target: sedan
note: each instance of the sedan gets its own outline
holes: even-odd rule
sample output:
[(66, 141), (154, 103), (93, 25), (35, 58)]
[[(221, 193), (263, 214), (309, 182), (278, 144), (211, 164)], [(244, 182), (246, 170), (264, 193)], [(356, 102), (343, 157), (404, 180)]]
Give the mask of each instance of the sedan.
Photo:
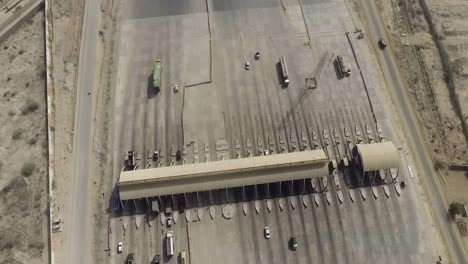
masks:
[(264, 237), (267, 239), (271, 238), (270, 237), (270, 230), (268, 226), (264, 227)]

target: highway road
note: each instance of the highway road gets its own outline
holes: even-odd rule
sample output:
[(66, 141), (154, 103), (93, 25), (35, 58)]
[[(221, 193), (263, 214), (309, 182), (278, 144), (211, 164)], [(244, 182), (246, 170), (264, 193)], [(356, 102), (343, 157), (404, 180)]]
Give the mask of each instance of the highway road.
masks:
[(89, 211), (87, 206), (88, 196), (88, 180), (90, 172), (90, 159), (92, 138), (91, 137), (92, 108), (93, 104), (92, 95), (87, 93), (93, 90), (96, 81), (96, 50), (98, 33), (100, 1), (86, 1), (79, 62), (77, 101), (75, 118), (74, 139), (74, 174), (72, 199), (71, 216), (71, 232), (69, 236), (68, 254), (69, 258), (67, 263), (91, 263), (90, 259), (89, 248), (87, 241), (87, 229), (90, 228), (88, 218)]
[(390, 45), (389, 45), (385, 51), (379, 51), (377, 40), (382, 36), (386, 36), (385, 26), (380, 17), (375, 1), (369, 0), (361, 1), (369, 35), (375, 49), (387, 83), (394, 99), (395, 107), (399, 110), (399, 114), (404, 125), (404, 130), (409, 144), (412, 149), (416, 162), (419, 166), (419, 171), (429, 197), (433, 213), (434, 213), (447, 248), (448, 254), (452, 259), (451, 263), (468, 263), (458, 232), (451, 220), (447, 216), (447, 208), (443, 193), (440, 186), (437, 182), (437, 174), (433, 167), (432, 161), (422, 134), (418, 126), (418, 121), (411, 106), (410, 100), (407, 95), (406, 87), (399, 73), (399, 70)]

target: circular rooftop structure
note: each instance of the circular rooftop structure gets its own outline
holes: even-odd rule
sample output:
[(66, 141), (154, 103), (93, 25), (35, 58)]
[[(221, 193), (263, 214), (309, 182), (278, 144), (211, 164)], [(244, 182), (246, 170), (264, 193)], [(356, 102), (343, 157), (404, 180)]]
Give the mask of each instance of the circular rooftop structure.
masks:
[(353, 152), (356, 158), (364, 172), (395, 168), (399, 168), (399, 157), (398, 152), (394, 144), (389, 141), (384, 142), (367, 144), (359, 144), (355, 145)]

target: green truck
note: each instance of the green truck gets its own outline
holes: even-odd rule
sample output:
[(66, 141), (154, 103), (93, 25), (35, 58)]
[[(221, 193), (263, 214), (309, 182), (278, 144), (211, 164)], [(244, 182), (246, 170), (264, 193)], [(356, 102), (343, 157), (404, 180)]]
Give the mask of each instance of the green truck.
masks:
[(156, 60), (153, 67), (153, 87), (157, 93), (158, 92), (159, 92), (161, 84), (161, 73), (162, 69), (161, 60)]

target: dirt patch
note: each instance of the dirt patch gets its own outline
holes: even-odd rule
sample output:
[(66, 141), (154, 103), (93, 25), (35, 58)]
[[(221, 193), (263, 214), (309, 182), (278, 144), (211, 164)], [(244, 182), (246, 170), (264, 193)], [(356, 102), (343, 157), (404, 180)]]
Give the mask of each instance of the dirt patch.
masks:
[(2, 83), (0, 87), (0, 139), (0, 154), (2, 158), (0, 166), (0, 263), (44, 263), (48, 262), (47, 181), (47, 143), (45, 89), (44, 15), (41, 11), (26, 21), (5, 40), (0, 45), (0, 61), (9, 63), (0, 64), (0, 79)]

